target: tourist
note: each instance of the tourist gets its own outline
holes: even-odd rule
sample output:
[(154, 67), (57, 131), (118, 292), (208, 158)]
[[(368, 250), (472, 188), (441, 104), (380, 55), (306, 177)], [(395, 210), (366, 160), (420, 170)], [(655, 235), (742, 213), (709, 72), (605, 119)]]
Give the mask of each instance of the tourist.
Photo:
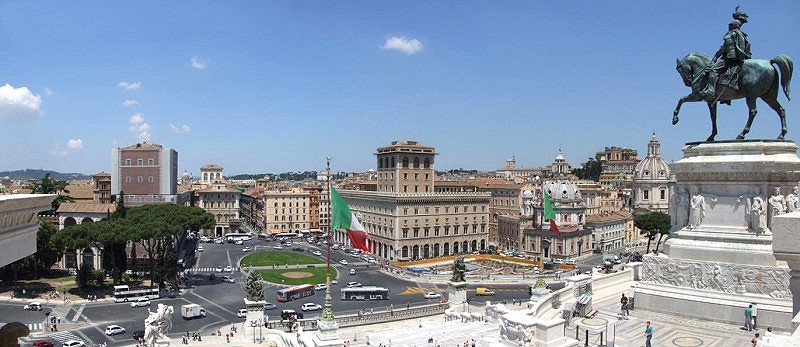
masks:
[(745, 319), (744, 326), (745, 330), (752, 331), (753, 327), (753, 323), (752, 318), (753, 320), (752, 314), (753, 310), (752, 308), (752, 304), (746, 308), (744, 313), (745, 315)]
[(651, 341), (653, 334), (654, 329), (653, 328), (650, 321), (646, 321), (646, 328), (644, 333), (646, 337), (645, 347), (652, 347), (651, 342)]
[(629, 319), (628, 300), (628, 299), (623, 292), (620, 300), (621, 308), (621, 315), (623, 319)]
[(757, 343), (759, 339), (760, 335), (759, 333), (755, 333), (753, 338), (751, 339), (751, 343), (753, 347), (757, 346)]

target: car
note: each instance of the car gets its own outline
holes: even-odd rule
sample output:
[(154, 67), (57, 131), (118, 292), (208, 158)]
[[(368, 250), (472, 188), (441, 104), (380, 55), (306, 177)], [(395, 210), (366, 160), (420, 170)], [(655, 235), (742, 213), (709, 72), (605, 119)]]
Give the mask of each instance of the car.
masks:
[(35, 301), (28, 304), (24, 305), (23, 309), (25, 310), (34, 311), (41, 311), (42, 309), (41, 303), (37, 301)]
[(238, 240), (234, 242), (236, 243), (234, 244), (239, 245), (243, 245), (243, 241), (242, 240)]
[(314, 288), (319, 291), (320, 290), (324, 290), (328, 287), (327, 286), (326, 284), (316, 284)]
[(244, 252), (248, 252), (251, 251), (251, 248), (249, 247), (246, 247), (242, 248), (243, 253)]
[(322, 252), (317, 250), (312, 252), (313, 254), (318, 256), (322, 256)]
[(322, 308), (322, 306), (315, 303), (304, 303), (301, 308), (302, 311), (312, 311), (321, 310)]
[(62, 347), (85, 347), (86, 345), (83, 341), (75, 340), (68, 340), (62, 344)]
[(223, 272), (223, 267), (219, 266), (218, 265), (215, 269), (216, 272)]
[(265, 311), (266, 310), (270, 310), (277, 309), (277, 305), (273, 304), (274, 303), (265, 302), (263, 307)]
[(134, 340), (138, 340), (143, 339), (144, 335), (144, 331), (142, 330), (137, 330), (132, 333), (132, 336)]
[(367, 260), (367, 262), (375, 264), (373, 263), (376, 263), (376, 259), (373, 257), (369, 257), (365, 260)]
[(349, 282), (347, 283), (347, 287), (350, 288), (361, 287), (362, 285), (361, 283), (352, 281), (354, 282)]
[(290, 246), (293, 244), (292, 241), (286, 241), (285, 245)]
[(569, 265), (574, 265), (572, 266), (576, 265), (576, 260), (572, 259), (569, 259), (564, 261), (564, 264)]
[(126, 332), (124, 328), (120, 326), (116, 325), (110, 325), (106, 327), (105, 332), (106, 335), (111, 336), (119, 334), (122, 334)]
[(284, 248), (280, 245), (277, 245), (273, 246), (273, 249), (282, 249)]
[(150, 306), (150, 299), (145, 297), (137, 299), (135, 301), (131, 302), (130, 306), (133, 307), (139, 307)]
[(204, 247), (201, 245), (200, 244), (197, 248), (198, 253), (199, 252), (203, 252), (204, 251)]
[(354, 275), (356, 274), (356, 270), (354, 269), (350, 269), (349, 272), (350, 275)]
[(224, 240), (222, 238), (218, 238), (214, 240), (214, 243), (217, 244), (224, 244)]
[(233, 283), (235, 283), (235, 279), (230, 276), (221, 276), (222, 282)]
[(424, 294), (424, 298), (429, 299), (433, 299), (440, 298), (443, 296), (439, 293), (435, 292), (428, 292)]
[(237, 316), (239, 318), (246, 318), (247, 316), (247, 309), (240, 309), (239, 311), (238, 309)]
[(331, 279), (330, 283), (333, 285), (336, 284), (338, 284), (338, 280), (336, 279)]
[(33, 347), (54, 347), (54, 343), (46, 340), (37, 340), (33, 342)]
[(348, 265), (348, 261), (345, 259), (343, 259), (338, 262), (342, 265)]
[(233, 272), (233, 268), (230, 266), (226, 266), (225, 268), (225, 272)]

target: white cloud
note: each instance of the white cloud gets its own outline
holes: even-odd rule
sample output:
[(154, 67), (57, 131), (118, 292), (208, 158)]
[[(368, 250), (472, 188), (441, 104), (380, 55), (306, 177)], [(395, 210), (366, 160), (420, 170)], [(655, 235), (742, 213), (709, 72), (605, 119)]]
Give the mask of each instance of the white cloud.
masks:
[(144, 118), (141, 113), (135, 113), (130, 117), (129, 122), (129, 131), (136, 134), (138, 141), (148, 142), (150, 138), (150, 125), (145, 122)]
[(69, 139), (67, 143), (67, 149), (70, 150), (81, 150), (85, 147), (84, 146), (82, 139)]
[(122, 107), (127, 107), (138, 106), (140, 103), (138, 101), (134, 100), (124, 100), (122, 104)]
[(391, 50), (396, 50), (404, 53), (409, 55), (414, 54), (422, 50), (423, 46), (422, 42), (417, 39), (407, 39), (403, 37), (391, 37), (386, 40), (384, 44), (381, 48)]
[(189, 133), (191, 130), (189, 126), (188, 125), (184, 125), (178, 126), (171, 124), (169, 124), (170, 128), (177, 134), (182, 134)]
[(121, 89), (128, 90), (137, 90), (141, 88), (141, 82), (130, 82), (122, 81), (118, 83), (118, 87)]
[(208, 60), (202, 60), (200, 57), (194, 56), (190, 58), (191, 65), (192, 67), (198, 70), (203, 70), (207, 68), (208, 64)]
[(0, 86), (0, 121), (6, 120), (13, 121), (35, 121), (42, 117), (43, 113), (40, 109), (41, 105), (41, 97), (34, 94), (26, 87), (15, 88), (8, 84)]
[(48, 95), (46, 96), (51, 96), (53, 95), (53, 91), (49, 88), (45, 88), (44, 90), (44, 94)]

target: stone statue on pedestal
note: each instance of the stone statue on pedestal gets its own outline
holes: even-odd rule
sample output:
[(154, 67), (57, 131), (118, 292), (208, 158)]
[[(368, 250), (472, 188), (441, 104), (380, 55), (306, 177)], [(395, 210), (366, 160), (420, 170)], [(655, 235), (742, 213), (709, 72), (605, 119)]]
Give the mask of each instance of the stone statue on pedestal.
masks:
[(261, 282), (261, 278), (259, 274), (251, 268), (248, 270), (248, 274), (245, 285), (245, 290), (247, 294), (247, 299), (253, 301), (258, 301), (263, 300), (263, 286)]
[(772, 217), (786, 213), (786, 201), (783, 195), (781, 195), (781, 187), (775, 187), (773, 195), (769, 197), (770, 213)]
[(800, 210), (800, 193), (798, 192), (800, 189), (798, 186), (794, 186), (791, 194), (787, 195), (785, 199), (786, 203), (786, 211), (787, 213), (796, 211)]
[(465, 277), (466, 267), (463, 256), (459, 258), (456, 258), (452, 267), (453, 275), (451, 279), (452, 282), (466, 282)]
[(146, 347), (154, 347), (158, 345), (169, 345), (170, 339), (165, 335), (171, 326), (171, 316), (174, 312), (173, 307), (162, 304), (158, 304), (158, 309), (154, 312), (148, 311), (148, 317), (145, 318), (144, 341)]

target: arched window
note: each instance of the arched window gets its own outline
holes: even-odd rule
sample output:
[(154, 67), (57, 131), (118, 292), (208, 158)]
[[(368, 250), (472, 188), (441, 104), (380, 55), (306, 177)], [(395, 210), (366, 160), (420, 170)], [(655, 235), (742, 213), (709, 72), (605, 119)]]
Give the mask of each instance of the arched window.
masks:
[(402, 167), (404, 168), (408, 168), (409, 164), (409, 160), (408, 157), (403, 157), (402, 162)]
[(430, 158), (425, 158), (424, 161), (424, 168), (430, 168)]
[(419, 168), (419, 166), (420, 162), (418, 157), (415, 157), (413, 161), (414, 168)]
[(391, 157), (390, 160), (390, 167), (393, 168), (395, 167), (395, 161), (394, 157)]

